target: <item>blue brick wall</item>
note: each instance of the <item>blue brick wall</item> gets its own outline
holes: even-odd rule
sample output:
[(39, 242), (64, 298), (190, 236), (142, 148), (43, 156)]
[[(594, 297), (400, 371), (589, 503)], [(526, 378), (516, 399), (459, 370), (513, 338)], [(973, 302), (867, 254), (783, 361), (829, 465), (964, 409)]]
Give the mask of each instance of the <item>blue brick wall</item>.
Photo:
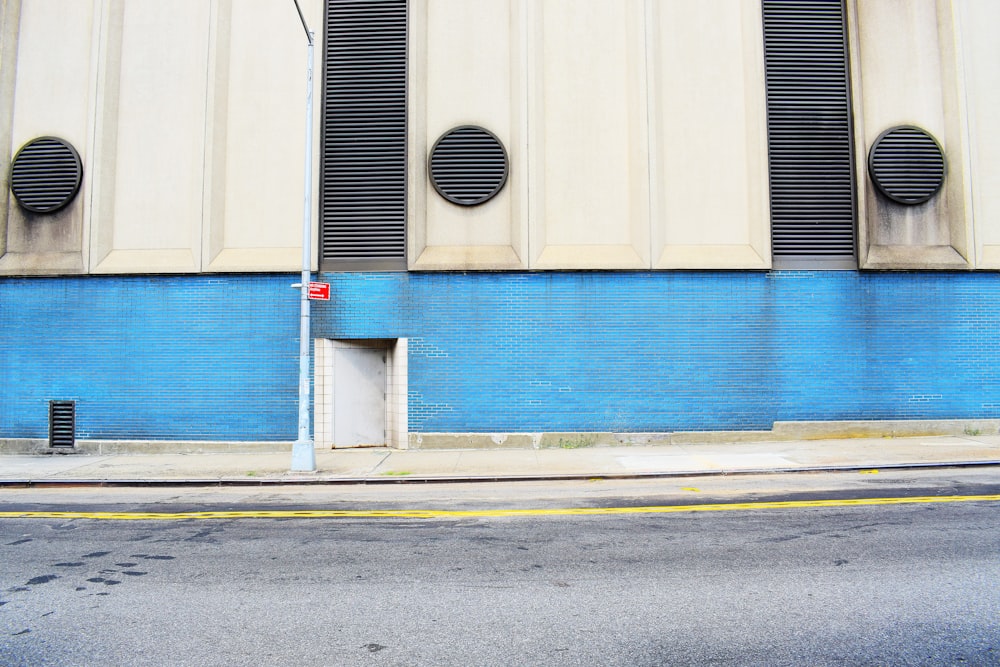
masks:
[[(776, 420), (1000, 418), (1000, 273), (727, 272), (560, 272), (556, 273), (411, 273), (323, 274), (333, 286), (331, 302), (314, 302), (314, 336), (347, 339), (409, 338), (409, 426), (414, 432), (593, 431), (642, 431), (766, 429)], [(297, 431), (298, 307), (295, 275), (0, 278), (0, 437), (47, 437), (47, 400), (78, 400), (78, 438), (293, 440)]]
[(334, 300), (314, 308), (314, 336), (334, 338), (409, 338), (409, 428), (416, 432), (564, 431), (642, 431), (768, 429), (775, 420), (994, 418), (1000, 417), (1000, 275), (992, 273), (720, 272), (447, 273), (323, 274), (333, 285)]
[(47, 406), (50, 399), (77, 399), (77, 437), (98, 439), (293, 440), (297, 434), (298, 368), (298, 292), (288, 288), (299, 276), (266, 276), (78, 277), (0, 279), (0, 437), (47, 438)]

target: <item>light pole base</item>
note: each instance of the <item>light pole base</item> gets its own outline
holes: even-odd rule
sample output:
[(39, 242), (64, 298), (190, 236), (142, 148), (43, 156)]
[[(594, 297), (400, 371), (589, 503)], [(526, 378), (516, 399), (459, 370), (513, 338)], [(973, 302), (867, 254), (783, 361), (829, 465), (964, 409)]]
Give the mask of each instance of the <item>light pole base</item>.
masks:
[(310, 441), (303, 441), (297, 440), (293, 445), (291, 471), (296, 472), (315, 472), (316, 470), (314, 442)]

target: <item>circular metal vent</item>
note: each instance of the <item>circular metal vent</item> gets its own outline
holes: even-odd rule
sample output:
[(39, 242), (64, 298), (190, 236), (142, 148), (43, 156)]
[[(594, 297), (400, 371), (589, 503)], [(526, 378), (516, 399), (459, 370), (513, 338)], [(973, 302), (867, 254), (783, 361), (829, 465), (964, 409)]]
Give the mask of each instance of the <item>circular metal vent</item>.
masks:
[(10, 176), (11, 190), (18, 203), (27, 210), (37, 213), (52, 213), (66, 206), (75, 196), (79, 190), (82, 178), (82, 164), (78, 153), (67, 141), (54, 137), (41, 137), (24, 144), (12, 160)]
[(507, 153), (498, 138), (489, 131), (477, 126), (460, 126), (450, 130), (440, 137), (431, 150), (429, 171), (432, 183), (436, 191), (447, 200), (458, 205), (471, 206), (484, 203), (497, 194), (503, 187), (507, 180), (509, 168)]
[(920, 128), (911, 126), (899, 126), (888, 129), (877, 138), (870, 150), (868, 164), (870, 177), (879, 190), (892, 200), (905, 205), (920, 204), (930, 199), (942, 186), (946, 169), (944, 156), (940, 146), (933, 136)]

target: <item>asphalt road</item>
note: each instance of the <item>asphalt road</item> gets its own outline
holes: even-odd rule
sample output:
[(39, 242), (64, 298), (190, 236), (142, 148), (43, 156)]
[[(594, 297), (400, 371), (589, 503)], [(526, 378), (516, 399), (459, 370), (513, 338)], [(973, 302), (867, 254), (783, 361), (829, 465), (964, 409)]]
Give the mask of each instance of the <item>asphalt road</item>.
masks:
[[(74, 518), (0, 519), (0, 665), (998, 665), (1000, 654), (1000, 503), (980, 501), (872, 506), (790, 507), (699, 512), (504, 517), (267, 519), (101, 520)], [(673, 499), (752, 500), (775, 497), (863, 496), (862, 491), (939, 495), (956, 491), (996, 491), (995, 473), (968, 477), (955, 473), (876, 483), (864, 481), (858, 489), (790, 489), (784, 480), (746, 482), (757, 490), (600, 487), (484, 487), (407, 500), (451, 509), (511, 506), (542, 509), (636, 507)], [(159, 497), (96, 494), (86, 490), (80, 495), (3, 495), (0, 511), (17, 506), (128, 510), (235, 509), (318, 506), (291, 491), (236, 498), (211, 492)], [(356, 498), (328, 497), (323, 506), (380, 508), (391, 502), (360, 491)]]

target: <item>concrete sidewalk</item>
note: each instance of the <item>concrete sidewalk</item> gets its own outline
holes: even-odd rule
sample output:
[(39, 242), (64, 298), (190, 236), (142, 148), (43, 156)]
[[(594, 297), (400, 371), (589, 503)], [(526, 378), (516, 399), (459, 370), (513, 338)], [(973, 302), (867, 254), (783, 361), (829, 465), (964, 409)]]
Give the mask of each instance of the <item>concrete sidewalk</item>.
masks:
[(199, 484), (266, 485), (276, 484), (395, 483), (408, 482), (532, 480), (587, 478), (639, 478), (643, 477), (786, 472), (1000, 464), (1000, 435), (836, 439), (705, 444), (534, 449), (393, 450), (381, 448), (316, 451), (317, 473), (290, 473), (290, 451), (255, 453), (162, 453), (103, 455), (0, 455), (0, 487), (87, 484), (195, 485)]

